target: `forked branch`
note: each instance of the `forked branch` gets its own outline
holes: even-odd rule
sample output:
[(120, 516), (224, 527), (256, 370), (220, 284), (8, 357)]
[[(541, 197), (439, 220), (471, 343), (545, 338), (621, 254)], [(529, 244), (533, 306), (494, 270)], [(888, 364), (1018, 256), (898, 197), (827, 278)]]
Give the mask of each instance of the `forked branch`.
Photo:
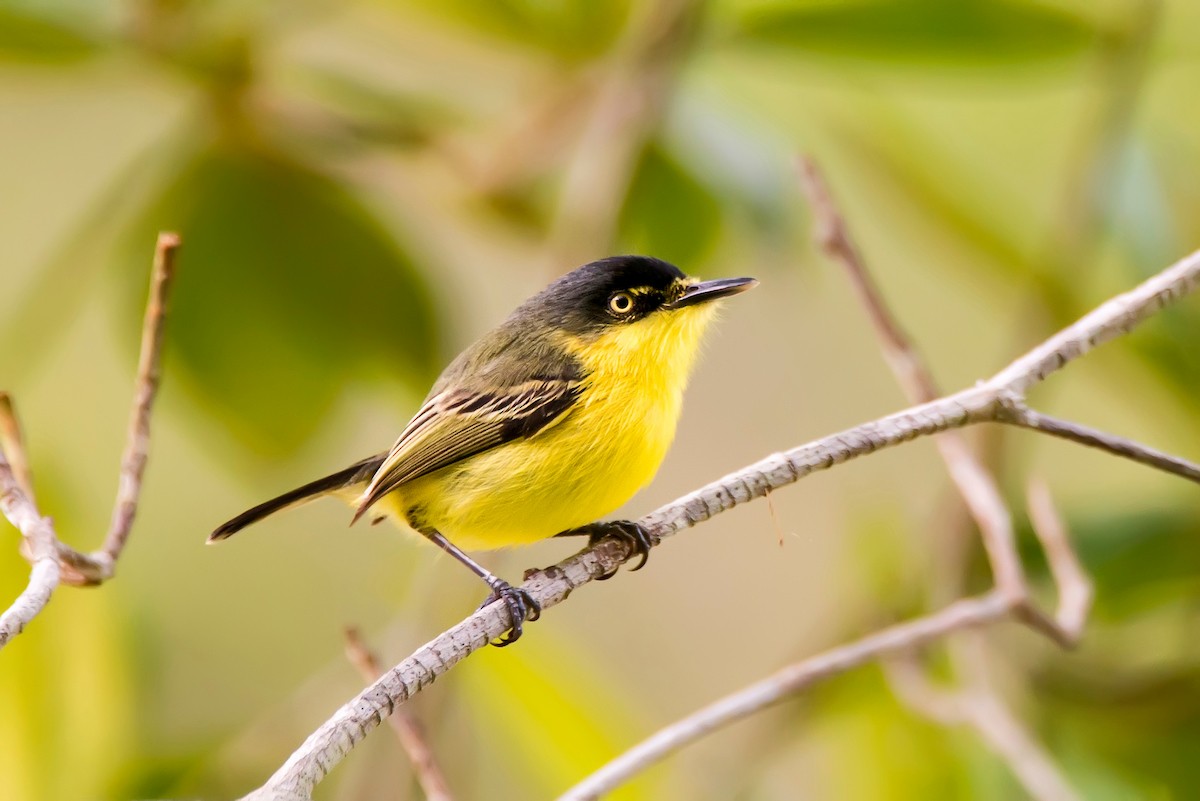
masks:
[[(1014, 616), (1044, 632), (1063, 645), (1073, 645), (1086, 622), (1087, 606), (1079, 607), (1079, 598), (1090, 595), (1090, 585), (1054, 512), (1048, 489), (1042, 483), (1036, 488), (1040, 522), (1048, 529), (1042, 540), (1051, 564), (1063, 564), (1054, 570), (1062, 606), (1070, 607), (1068, 614), (1050, 618), (1033, 604), (1015, 545), (1012, 517), (994, 477), (959, 431), (941, 433), (935, 442), (969, 513), (981, 532), (999, 590), (1014, 599)], [(1076, 801), (1077, 796), (1056, 764), (1008, 708), (987, 679), (987, 665), (982, 656), (983, 634), (978, 632), (971, 636), (950, 639), (950, 652), (964, 689), (938, 691), (922, 673), (915, 652), (886, 663), (897, 696), (936, 721), (970, 724), (997, 756), (1004, 760), (1032, 797), (1041, 801)], [(887, 362), (911, 403), (927, 401), (939, 395), (936, 383), (917, 348), (877, 288), (818, 169), (810, 159), (800, 159), (800, 181), (816, 218), (817, 239), (830, 257), (841, 264), (856, 289), (872, 324)]]
[(36, 505), (22, 435), (10, 397), (4, 393), (0, 399), (0, 510), (23, 535), (22, 552), (33, 565), (27, 588), (0, 617), (0, 649), (25, 628), (47, 605), (60, 582), (80, 586), (98, 585), (112, 577), (116, 563), (128, 538), (135, 513), (149, 446), (149, 419), (158, 384), (166, 301), (180, 239), (175, 233), (163, 233), (158, 236), (153, 265), (149, 297), (143, 325), (141, 347), (128, 439), (121, 465), (118, 491), (111, 525), (101, 549), (90, 553), (76, 551), (59, 540), (49, 519), (42, 516)]

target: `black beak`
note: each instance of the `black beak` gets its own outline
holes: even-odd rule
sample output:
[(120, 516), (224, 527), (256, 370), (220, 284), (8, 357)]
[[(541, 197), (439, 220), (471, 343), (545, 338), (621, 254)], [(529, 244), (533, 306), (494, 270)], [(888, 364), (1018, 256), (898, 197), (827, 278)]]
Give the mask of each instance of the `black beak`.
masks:
[(686, 287), (684, 293), (677, 299), (664, 305), (668, 309), (677, 309), (737, 294), (752, 288), (759, 283), (755, 278), (741, 277), (697, 282)]

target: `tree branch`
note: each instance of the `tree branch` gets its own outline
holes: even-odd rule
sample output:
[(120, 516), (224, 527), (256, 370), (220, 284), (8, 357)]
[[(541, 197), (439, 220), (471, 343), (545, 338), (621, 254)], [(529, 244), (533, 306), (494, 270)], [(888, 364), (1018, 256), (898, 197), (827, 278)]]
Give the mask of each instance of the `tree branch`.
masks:
[(1075, 645), (1081, 636), (1090, 611), (1093, 598), (1093, 586), (1068, 538), (1065, 524), (1055, 507), (1049, 489), (1043, 481), (1030, 481), (1027, 491), (1027, 506), (1033, 530), (1043, 548), (1058, 595), (1058, 606), (1055, 616), (1058, 626), (1069, 638), (1069, 645)]
[[(1019, 393), (1095, 345), (1129, 330), (1163, 306), (1193, 290), (1200, 281), (1200, 254), (1198, 250), (1125, 294), (1111, 300), (1046, 341), (989, 380), (944, 398), (920, 405), (768, 457), (705, 486), (641, 518), (640, 522), (657, 541), (815, 472), (898, 443), (965, 425), (998, 420)], [(312, 788), (397, 706), (512, 626), (506, 606), (491, 603), (427, 643), (334, 713), (332, 717), (318, 727), (265, 784), (245, 798), (310, 797)], [(534, 572), (522, 586), (547, 610), (561, 602), (574, 590), (616, 568), (631, 556), (625, 544), (606, 540), (550, 568)]]
[[(403, 708), (397, 708), (388, 720), (413, 767), (416, 778), (428, 801), (453, 801), (447, 782), (417, 720)], [(347, 657), (367, 682), (376, 681), (383, 672), (376, 656), (369, 649), (356, 628), (348, 627), (345, 631)]]
[(1020, 403), (1011, 403), (998, 421), (1040, 432), (1104, 451), (1181, 477), (1200, 484), (1200, 465), (1127, 439), (1072, 422), (1058, 419), (1035, 411)]
[(118, 491), (109, 530), (101, 550), (114, 564), (124, 548), (135, 516), (148, 454), (150, 433), (150, 417), (161, 379), (160, 368), (167, 300), (174, 273), (174, 257), (180, 245), (179, 235), (172, 233), (161, 233), (158, 238), (152, 272), (149, 296), (144, 316), (138, 366), (126, 445), (121, 462)]
[(996, 590), (982, 596), (956, 601), (937, 613), (895, 625), (784, 668), (769, 676), (710, 704), (659, 731), (620, 756), (559, 797), (558, 801), (592, 801), (615, 789), (632, 777), (676, 751), (710, 733), (777, 703), (821, 681), (890, 654), (903, 652), (961, 630), (993, 622), (1010, 615), (1012, 603)]
[[(969, 689), (937, 694), (914, 658), (901, 658), (893, 668), (907, 668), (903, 675), (891, 677), (897, 696), (935, 720), (970, 723), (996, 755), (1003, 759), (1033, 797), (1047, 801), (1068, 801), (1077, 797), (1061, 772), (1031, 733), (1025, 730), (986, 679), (986, 664), (979, 656), (982, 643), (978, 635), (965, 642), (961, 638), (952, 643), (952, 654)], [(1011, 514), (992, 475), (959, 432), (947, 432), (936, 438), (939, 451), (968, 511), (981, 532), (999, 589), (1015, 599), (1015, 615), (1064, 646), (1074, 644), (1086, 620), (1087, 606), (1077, 615), (1077, 581), (1087, 582), (1060, 524), (1043, 543), (1055, 547), (1054, 559), (1067, 562), (1076, 569), (1054, 573), (1071, 586), (1060, 586), (1060, 598), (1071, 598), (1070, 629), (1041, 612), (1031, 600), (1015, 543)], [(816, 164), (806, 158), (800, 158), (800, 180), (818, 221), (819, 240), (828, 254), (843, 264), (871, 318), (887, 362), (911, 402), (926, 401), (940, 394), (930, 369), (875, 285)], [(1040, 503), (1050, 504), (1048, 489), (1041, 485)], [(975, 648), (967, 659), (964, 649), (973, 643)]]
[(80, 586), (98, 585), (110, 578), (127, 538), (135, 511), (148, 447), (149, 415), (158, 384), (166, 296), (174, 267), (174, 256), (180, 244), (179, 236), (164, 232), (158, 236), (144, 327), (128, 444), (122, 461), (120, 487), (112, 525), (102, 548), (87, 555), (60, 542), (49, 519), (41, 515), (34, 501), (21, 433), (10, 398), (5, 393), (0, 404), (0, 510), (23, 535), (22, 552), (33, 564), (28, 586), (0, 618), (0, 649), (25, 628), (47, 605), (60, 582)]

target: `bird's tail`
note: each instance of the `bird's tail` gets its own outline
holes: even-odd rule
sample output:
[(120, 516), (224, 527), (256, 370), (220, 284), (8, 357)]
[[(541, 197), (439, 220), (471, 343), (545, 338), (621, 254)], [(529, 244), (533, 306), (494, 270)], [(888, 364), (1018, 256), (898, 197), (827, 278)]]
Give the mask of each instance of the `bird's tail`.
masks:
[(383, 462), (386, 454), (379, 454), (356, 463), (342, 470), (311, 482), (257, 505), (233, 518), (215, 529), (208, 539), (210, 543), (227, 538), (244, 528), (276, 512), (305, 502), (352, 485), (369, 481)]

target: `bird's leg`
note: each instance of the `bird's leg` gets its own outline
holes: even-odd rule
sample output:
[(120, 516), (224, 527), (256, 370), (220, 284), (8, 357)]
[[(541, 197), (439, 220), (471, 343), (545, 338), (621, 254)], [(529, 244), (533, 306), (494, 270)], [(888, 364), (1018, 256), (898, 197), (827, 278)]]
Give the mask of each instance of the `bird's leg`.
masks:
[[(630, 550), (631, 559), (634, 555), (640, 556), (640, 561), (632, 570), (640, 570), (647, 563), (650, 550), (656, 544), (656, 538), (643, 526), (636, 521), (626, 520), (597, 522), (564, 531), (555, 537), (588, 536), (590, 546), (607, 537), (624, 542)], [(606, 580), (615, 575), (615, 570), (597, 580)]]
[(424, 536), (464, 565), (483, 580), (491, 588), (491, 593), (478, 608), (482, 608), (497, 600), (502, 600), (510, 612), (512, 623), (511, 631), (492, 644), (502, 647), (517, 641), (523, 633), (523, 624), (526, 620), (535, 621), (540, 616), (541, 606), (529, 593), (520, 587), (515, 587), (487, 570), (433, 528), (419, 532)]

